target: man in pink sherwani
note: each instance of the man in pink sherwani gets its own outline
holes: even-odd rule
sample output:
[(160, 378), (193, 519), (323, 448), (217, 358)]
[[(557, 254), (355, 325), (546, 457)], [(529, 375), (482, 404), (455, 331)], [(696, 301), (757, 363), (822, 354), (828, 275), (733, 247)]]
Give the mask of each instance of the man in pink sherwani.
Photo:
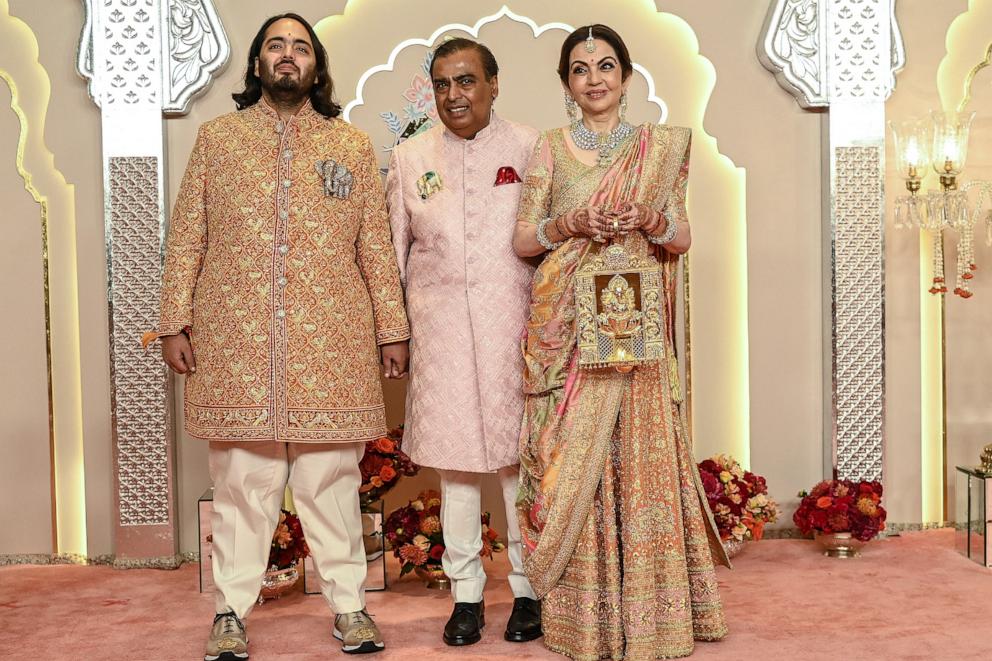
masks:
[(541, 636), (540, 605), (523, 571), (521, 542), (515, 507), (518, 478), (518, 441), (523, 404), (521, 377), (523, 368), (519, 339), (527, 319), (532, 268), (513, 253), (512, 241), (523, 174), (537, 138), (537, 130), (500, 119), (491, 110), (498, 91), (497, 64), (488, 47), (461, 37), (444, 42), (435, 51), (430, 69), (438, 113), (442, 123), (394, 148), (386, 185), (392, 234), (405, 291), (412, 336), (404, 448), (417, 463), (437, 469), (441, 476), (442, 505), (441, 513), (445, 547), (442, 564), (451, 581), (455, 605), (442, 637), (448, 645), (467, 645), (480, 641), (484, 618), (483, 591), (486, 579), (481, 560), (481, 484), (484, 473), (498, 473), (507, 519), (508, 554), (513, 568), (508, 579), (516, 601), (503, 637), (521, 643)]

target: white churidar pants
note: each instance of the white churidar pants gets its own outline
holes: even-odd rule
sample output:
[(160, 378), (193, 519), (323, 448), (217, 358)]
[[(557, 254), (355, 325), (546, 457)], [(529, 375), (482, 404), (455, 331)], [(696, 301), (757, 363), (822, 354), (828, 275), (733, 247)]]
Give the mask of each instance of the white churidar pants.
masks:
[(335, 614), (358, 611), (365, 607), (364, 583), (367, 570), (358, 491), (362, 478), (358, 465), (364, 451), (365, 443), (314, 444), (255, 441), (251, 442), (210, 442), (209, 453), (210, 474), (214, 484), (212, 527), (212, 566), (217, 613), (232, 611), (241, 618), (247, 617), (256, 602), (267, 565), (271, 543), (288, 483), (319, 578), (322, 593)]
[[(485, 474), (438, 469), (441, 479), (441, 515), (445, 549), (442, 559), (443, 569), (451, 581), (452, 593), (455, 602), (477, 603), (482, 601), (486, 577), (480, 552), (482, 548), (481, 507), (481, 485)], [(515, 504), (518, 486), (518, 466), (508, 466), (497, 471), (507, 522), (506, 540), (511, 569), (508, 581), (515, 598), (524, 597), (537, 599), (523, 571), (521, 538)]]

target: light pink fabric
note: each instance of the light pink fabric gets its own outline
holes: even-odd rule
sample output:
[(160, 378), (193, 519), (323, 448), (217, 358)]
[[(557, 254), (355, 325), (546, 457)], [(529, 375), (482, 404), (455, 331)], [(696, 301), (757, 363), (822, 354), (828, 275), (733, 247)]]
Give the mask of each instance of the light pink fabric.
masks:
[[(404, 448), (417, 463), (435, 468), (475, 472), (489, 472), (518, 462), (518, 441), (523, 407), (522, 362), (519, 339), (527, 318), (532, 266), (515, 255), (511, 244), (522, 183), (494, 186), (500, 167), (513, 167), (521, 179), (538, 135), (537, 130), (496, 118), (471, 141), (461, 139), (440, 125), (395, 147), (386, 183), (390, 222), (411, 324), (411, 366), (406, 408)], [(441, 189), (422, 200), (416, 182), (430, 171), (440, 176)]]

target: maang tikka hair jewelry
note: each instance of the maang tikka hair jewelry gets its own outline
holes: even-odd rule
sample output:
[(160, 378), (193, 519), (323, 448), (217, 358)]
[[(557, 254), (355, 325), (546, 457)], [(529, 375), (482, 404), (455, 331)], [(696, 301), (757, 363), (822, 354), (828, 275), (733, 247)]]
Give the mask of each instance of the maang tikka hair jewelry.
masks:
[(570, 122), (574, 122), (578, 120), (578, 105), (572, 96), (568, 92), (564, 92), (564, 99), (567, 116), (569, 117)]
[(590, 25), (587, 38), (585, 40), (585, 49), (587, 53), (591, 53), (595, 52), (596, 48), (594, 41), (592, 25), (591, 27)]

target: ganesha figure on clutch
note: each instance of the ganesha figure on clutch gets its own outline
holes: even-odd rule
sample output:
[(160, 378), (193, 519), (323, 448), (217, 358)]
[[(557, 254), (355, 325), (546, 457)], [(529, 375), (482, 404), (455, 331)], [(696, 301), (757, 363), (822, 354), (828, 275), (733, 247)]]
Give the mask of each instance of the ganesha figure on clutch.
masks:
[(621, 274), (617, 274), (610, 281), (608, 286), (601, 291), (600, 300), (602, 312), (598, 316), (601, 333), (614, 339), (623, 339), (630, 338), (640, 330), (642, 314), (637, 308), (634, 290)]

